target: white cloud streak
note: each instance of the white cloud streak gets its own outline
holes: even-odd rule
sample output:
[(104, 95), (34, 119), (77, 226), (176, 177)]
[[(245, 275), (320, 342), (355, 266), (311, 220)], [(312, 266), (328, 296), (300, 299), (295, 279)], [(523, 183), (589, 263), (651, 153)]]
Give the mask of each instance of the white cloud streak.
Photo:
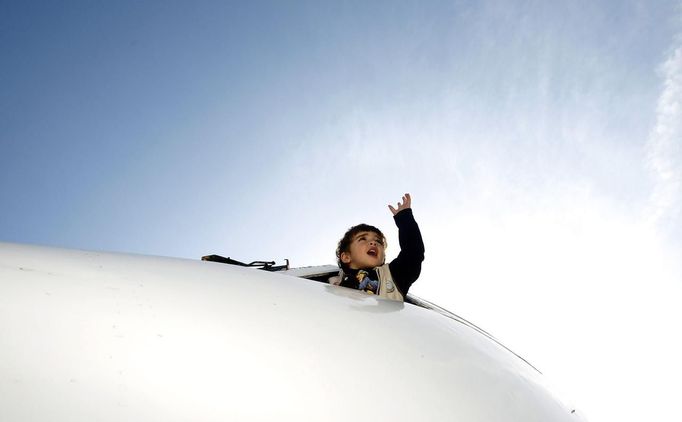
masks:
[(675, 232), (680, 230), (682, 203), (682, 37), (678, 37), (677, 41), (666, 59), (659, 68), (663, 78), (663, 90), (658, 100), (655, 125), (646, 144), (646, 163), (652, 174), (654, 182), (654, 188), (650, 199), (648, 219), (651, 224), (669, 226), (668, 230)]

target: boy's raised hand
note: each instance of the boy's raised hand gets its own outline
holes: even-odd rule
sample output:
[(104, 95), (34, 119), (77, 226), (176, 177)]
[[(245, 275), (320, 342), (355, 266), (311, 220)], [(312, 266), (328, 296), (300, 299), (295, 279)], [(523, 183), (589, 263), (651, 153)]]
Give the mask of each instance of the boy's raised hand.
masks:
[(395, 208), (391, 205), (389, 204), (388, 206), (391, 212), (395, 215), (401, 211), (405, 209), (411, 208), (411, 198), (409, 193), (405, 193), (405, 194), (402, 198), (403, 203), (399, 202), (397, 204), (397, 208)]

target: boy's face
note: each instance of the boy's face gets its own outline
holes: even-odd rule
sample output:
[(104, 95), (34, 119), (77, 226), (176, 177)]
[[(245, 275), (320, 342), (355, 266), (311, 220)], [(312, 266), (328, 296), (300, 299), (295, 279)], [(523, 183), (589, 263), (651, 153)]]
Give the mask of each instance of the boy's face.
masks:
[(350, 243), (349, 252), (342, 252), (340, 256), (343, 263), (347, 264), (350, 269), (367, 269), (379, 266), (384, 263), (385, 253), (383, 239), (377, 233), (369, 231), (363, 231), (356, 234)]

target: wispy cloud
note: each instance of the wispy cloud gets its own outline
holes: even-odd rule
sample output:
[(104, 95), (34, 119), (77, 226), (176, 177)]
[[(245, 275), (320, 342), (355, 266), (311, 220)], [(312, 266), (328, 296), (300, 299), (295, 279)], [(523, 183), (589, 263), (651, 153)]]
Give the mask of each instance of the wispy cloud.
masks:
[(649, 136), (646, 147), (646, 163), (652, 174), (654, 186), (649, 205), (649, 222), (653, 224), (669, 226), (672, 232), (680, 231), (682, 208), (682, 37), (678, 37), (670, 53), (660, 67), (660, 71), (663, 77), (663, 89), (658, 101), (655, 126)]

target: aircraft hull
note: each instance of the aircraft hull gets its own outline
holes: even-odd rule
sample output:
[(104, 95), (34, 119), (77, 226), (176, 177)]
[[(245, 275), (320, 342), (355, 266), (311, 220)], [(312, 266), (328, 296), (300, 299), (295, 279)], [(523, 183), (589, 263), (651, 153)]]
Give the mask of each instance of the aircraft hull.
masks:
[(425, 420), (534, 422), (582, 420), (548, 390), (538, 372), (514, 354), (467, 325), (419, 306), (380, 299), (351, 290), (284, 275), (214, 263), (181, 259), (92, 252), (0, 243), (0, 421), (103, 421), (350, 420)]

